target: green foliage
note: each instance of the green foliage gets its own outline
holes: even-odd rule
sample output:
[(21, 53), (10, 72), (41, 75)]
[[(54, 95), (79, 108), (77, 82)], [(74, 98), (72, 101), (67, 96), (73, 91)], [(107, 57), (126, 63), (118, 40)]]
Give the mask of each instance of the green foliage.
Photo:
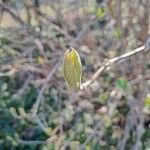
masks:
[(115, 35), (116, 39), (120, 39), (122, 32), (121, 34), (121, 29), (118, 27), (116, 27), (114, 35)]
[(150, 63), (148, 63), (147, 66), (148, 69), (150, 69)]
[[(0, 149), (2, 150), (6, 150), (11, 148), (13, 150), (20, 149), (25, 150), (26, 148), (30, 150), (33, 150), (37, 148), (37, 145), (31, 146), (20, 146), (20, 144), (18, 140), (19, 138), (23, 138), (24, 136), (28, 139), (32, 139), (37, 138), (42, 139), (46, 138), (46, 136), (39, 128), (33, 127), (33, 125), (32, 121), (25, 121), (24, 116), (30, 109), (35, 100), (37, 95), (37, 91), (33, 86), (29, 86), (24, 93), (24, 95), (20, 97), (20, 95), (16, 96), (16, 91), (20, 86), (20, 80), (17, 78), (3, 77), (5, 78), (1, 78), (0, 83)], [(27, 134), (29, 129), (33, 131), (33, 135), (31, 137)]]
[(99, 20), (103, 19), (105, 15), (105, 11), (104, 8), (100, 7), (101, 8), (97, 8), (96, 11), (96, 15)]
[(7, 38), (3, 37), (0, 37), (0, 45), (3, 44), (7, 44), (8, 45), (12, 43), (12, 41)]
[[(13, 73), (8, 77), (0, 77), (0, 150), (55, 150), (62, 149), (66, 146), (65, 150), (77, 150), (83, 144), (88, 141), (85, 150), (112, 150), (117, 149), (117, 144), (121, 137), (127, 140), (125, 149), (131, 149), (135, 143), (139, 123), (142, 115), (135, 114), (135, 118), (133, 119), (134, 127), (129, 124), (130, 131), (124, 129), (128, 115), (131, 111), (136, 113), (130, 104), (130, 96), (136, 99), (144, 100), (144, 108), (139, 111), (144, 114), (143, 127), (145, 131), (141, 138), (142, 146), (141, 150), (147, 150), (150, 146), (150, 132), (149, 128), (150, 100), (149, 93), (144, 99), (141, 95), (149, 90), (149, 78), (148, 80), (150, 66), (149, 62), (144, 59), (144, 64), (140, 54), (134, 57), (125, 62), (109, 67), (103, 71), (100, 75), (87, 89), (80, 92), (76, 101), (71, 102), (73, 96), (69, 97), (71, 92), (65, 89), (61, 67), (58, 69), (50, 80), (43, 92), (37, 114), (37, 118), (32, 116), (33, 112), (33, 107), (37, 99), (42, 88), (48, 73), (59, 60), (62, 56), (63, 50), (69, 45), (75, 45), (81, 50), (82, 66), (78, 52), (73, 48), (65, 52), (63, 65), (64, 77), (68, 87), (75, 92), (80, 89), (82, 73), (82, 68), (84, 71), (84, 76), (83, 80), (86, 81), (104, 64), (106, 60), (127, 52), (135, 47), (141, 45), (147, 35), (147, 26), (143, 28), (144, 22), (145, 7), (146, 1), (143, 1), (143, 5), (137, 2), (136, 6), (129, 1), (117, 1), (113, 0), (106, 2), (103, 0), (89, 1), (75, 1), (66, 3), (62, 0), (61, 8), (59, 2), (55, 3), (56, 9), (46, 3), (46, 10), (41, 0), (41, 5), (36, 11), (33, 2), (33, 7), (22, 9), (25, 5), (20, 1), (17, 2), (17, 12), (15, 9), (15, 1), (13, 1), (13, 8), (9, 7), (10, 12), (4, 11), (1, 17), (0, 42), (0, 75), (12, 69), (18, 72)], [(24, 21), (28, 18), (27, 26), (17, 25), (19, 16), (19, 12)], [(143, 75), (147, 78), (141, 78), (147, 82), (147, 86), (143, 88), (143, 82), (139, 82), (138, 77)], [(12, 11), (18, 16), (10, 19), (8, 23), (8, 19), (4, 18), (13, 16), (8, 14)], [(9, 24), (10, 28), (3, 26), (3, 21)], [(32, 77), (31, 82), (25, 84), (29, 76)], [(99, 121), (102, 123), (102, 127), (96, 128)], [(129, 138), (123, 135), (124, 131), (128, 132)], [(135, 79), (132, 83), (132, 88), (128, 79)], [(147, 64), (147, 70), (143, 71), (145, 63)], [(141, 104), (137, 102), (135, 110)], [(122, 76), (122, 72), (125, 77), (117, 77), (118, 75)], [(142, 31), (142, 34), (134, 34), (139, 32)], [(49, 144), (44, 142), (51, 140)], [(115, 82), (117, 88), (113, 87)], [(128, 25), (133, 24), (129, 29)], [(136, 11), (137, 6), (140, 10)], [(128, 4), (131, 4), (128, 10)], [(141, 16), (139, 16), (141, 10), (142, 10)], [(25, 12), (29, 13), (24, 16)], [(21, 3), (21, 8), (18, 4)], [(88, 142), (89, 137), (92, 137)], [(140, 21), (142, 16), (142, 22)], [(37, 144), (38, 142), (43, 144)]]
[(150, 96), (147, 96), (144, 100), (144, 105), (150, 107)]
[(116, 86), (121, 89), (125, 91), (128, 87), (128, 82), (125, 78), (121, 77), (117, 79), (116, 82)]
[(150, 129), (147, 129), (142, 136), (142, 141), (143, 145), (142, 143), (142, 149), (145, 150), (150, 147), (150, 139), (149, 141), (150, 137)]
[(101, 146), (99, 142), (97, 141), (93, 141), (92, 146), (92, 150), (100, 150), (101, 148)]

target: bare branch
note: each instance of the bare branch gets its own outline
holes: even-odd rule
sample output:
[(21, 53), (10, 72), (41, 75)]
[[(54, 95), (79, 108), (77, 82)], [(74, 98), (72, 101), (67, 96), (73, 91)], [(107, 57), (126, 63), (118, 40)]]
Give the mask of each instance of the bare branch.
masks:
[(37, 145), (46, 144), (46, 141), (42, 141), (32, 140), (29, 141), (20, 139), (17, 141), (21, 144), (26, 145)]
[(85, 142), (81, 145), (80, 150), (84, 150), (86, 146), (86, 144), (87, 146), (92, 139), (93, 139), (96, 134), (97, 130), (101, 130), (103, 127), (102, 121), (100, 120), (99, 120), (95, 127), (93, 131), (88, 137)]
[(128, 59), (128, 57), (129, 57), (136, 54), (140, 52), (145, 52), (147, 50), (145, 46), (142, 46), (134, 50), (124, 54), (120, 56), (118, 56), (109, 60), (108, 62), (98, 69), (94, 75), (87, 81), (81, 84), (81, 90), (84, 89), (85, 89), (97, 79), (103, 71), (104, 70), (108, 67), (112, 65), (114, 63), (124, 59)]
[(54, 74), (60, 63), (57, 63), (54, 67), (49, 73), (47, 76), (47, 77), (39, 93), (36, 101), (34, 105), (33, 106), (32, 111), (33, 109), (33, 117), (35, 118), (36, 115), (41, 101), (43, 96), (44, 91), (47, 86), (47, 84), (51, 79)]
[(95, 22), (96, 16), (93, 16), (89, 22), (89, 23), (84, 26), (83, 28), (84, 29), (80, 31), (82, 32), (78, 32), (80, 33), (75, 37), (75, 39), (68, 44), (73, 47), (79, 42), (77, 41), (81, 41), (81, 40), (84, 36), (87, 31), (88, 31), (90, 27), (93, 23), (94, 20)]
[(0, 7), (2, 8), (10, 14), (20, 25), (26, 25), (26, 23), (19, 17), (6, 5), (2, 3), (0, 3)]

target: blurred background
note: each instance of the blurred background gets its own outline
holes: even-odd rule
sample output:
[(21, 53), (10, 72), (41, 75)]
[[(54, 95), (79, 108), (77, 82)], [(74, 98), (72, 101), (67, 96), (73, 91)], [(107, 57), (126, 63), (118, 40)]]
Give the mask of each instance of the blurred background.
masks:
[(144, 45), (150, 31), (150, 0), (0, 0), (0, 150), (102, 150), (150, 150), (150, 144), (150, 56), (149, 52), (139, 53), (131, 57), (116, 63), (102, 72), (98, 79), (88, 86), (86, 90), (73, 93), (67, 90), (63, 75), (62, 61), (64, 53), (71, 46), (77, 50), (81, 58), (83, 69), (82, 83), (86, 81), (108, 60)]

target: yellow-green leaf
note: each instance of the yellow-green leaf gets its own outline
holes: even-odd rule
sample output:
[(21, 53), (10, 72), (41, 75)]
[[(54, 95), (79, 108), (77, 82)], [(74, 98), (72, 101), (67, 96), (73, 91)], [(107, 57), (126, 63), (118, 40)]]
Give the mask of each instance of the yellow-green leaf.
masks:
[(64, 55), (63, 69), (64, 73), (64, 77), (67, 84), (70, 89), (80, 89), (81, 80), (82, 74), (82, 67), (80, 57), (78, 53), (75, 49), (71, 47), (71, 48), (66, 51)]
[(150, 95), (148, 95), (144, 100), (144, 104), (145, 106), (149, 106), (150, 108)]

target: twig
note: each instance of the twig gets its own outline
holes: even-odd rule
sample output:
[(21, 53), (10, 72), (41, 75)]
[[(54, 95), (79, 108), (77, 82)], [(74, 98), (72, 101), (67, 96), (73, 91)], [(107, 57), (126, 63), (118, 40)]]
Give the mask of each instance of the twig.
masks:
[[(44, 71), (41, 69), (32, 65), (28, 64), (24, 64), (22, 65), (21, 61), (20, 64), (15, 62), (14, 64), (10, 66), (10, 65), (5, 66), (7, 67), (3, 66), (2, 65), (2, 69), (0, 68), (0, 71), (2, 70), (3, 72), (0, 72), (0, 73), (0, 77), (9, 76), (13, 75), (17, 72), (22, 71), (26, 71), (24, 72), (30, 71), (35, 73), (35, 72), (39, 74), (41, 74), (45, 76), (45, 71)], [(6, 72), (4, 72), (4, 70), (8, 70), (7, 69), (9, 70)]]
[(0, 3), (0, 7), (5, 10), (9, 13), (10, 13), (11, 16), (21, 25), (26, 25), (26, 23), (19, 17), (6, 5), (2, 3)]
[(29, 141), (20, 139), (17, 141), (21, 144), (26, 145), (37, 145), (46, 144), (46, 141), (41, 141), (35, 140), (31, 140)]
[(74, 47), (77, 43), (78, 41), (82, 41), (81, 40), (84, 36), (85, 34), (89, 29), (91, 25), (92, 25), (96, 18), (96, 16), (92, 17), (88, 24), (87, 24), (83, 27), (83, 31), (82, 29), (77, 36), (76, 36), (74, 40), (69, 43), (70, 46)]
[(127, 141), (130, 136), (131, 130), (132, 132), (137, 123), (137, 115), (136, 111), (137, 105), (136, 98), (135, 100), (133, 96), (129, 96), (128, 99), (128, 105), (130, 108), (130, 110), (127, 115), (126, 120), (125, 126), (124, 128), (124, 132), (122, 138), (119, 139), (117, 145), (117, 149), (121, 150), (125, 150), (126, 149)]
[[(139, 121), (139, 123), (136, 127), (136, 138), (135, 143), (132, 148), (133, 150), (137, 150), (142, 149), (142, 143), (141, 138), (144, 132), (145, 132), (144, 123), (145, 118), (142, 110), (143, 110), (144, 105), (143, 104), (144, 99), (143, 99), (147, 94), (148, 92), (149, 94), (148, 88), (148, 84), (146, 80), (144, 79), (146, 78), (142, 78), (141, 80), (142, 88), (142, 98), (143, 96), (142, 100), (140, 95), (137, 102), (136, 101), (137, 105), (137, 117)], [(144, 60), (147, 60), (147, 57), (143, 57), (144, 61), (142, 63), (143, 67), (142, 71), (143, 69), (143, 76), (146, 76), (146, 61)], [(147, 44), (149, 47), (149, 43)], [(149, 37), (148, 40), (149, 41)]]
[(44, 91), (47, 86), (47, 84), (51, 79), (54, 74), (60, 63), (57, 63), (54, 67), (49, 73), (40, 91), (36, 100), (35, 104), (34, 104), (32, 109), (33, 111), (33, 117), (35, 118), (36, 115), (41, 101), (43, 96)]
[(15, 67), (14, 69), (13, 67), (11, 70), (5, 73), (1, 73), (0, 71), (0, 77), (9, 76), (13, 75), (16, 71)]
[(132, 121), (132, 117), (130, 116), (131, 114), (130, 112), (127, 117), (125, 126), (123, 138), (118, 141), (117, 145), (117, 149), (120, 150), (125, 150), (126, 143), (128, 138), (129, 138), (131, 130), (132, 130), (134, 125)]
[(45, 127), (45, 126), (42, 122), (38, 116), (38, 114), (35, 119), (36, 119), (36, 123), (39, 125), (43, 132), (44, 131), (49, 137), (50, 135), (50, 134), (48, 130), (48, 127)]
[(112, 65), (112, 64), (121, 60), (126, 59), (131, 56), (136, 54), (140, 52), (143, 52), (147, 50), (145, 46), (142, 46), (134, 50), (120, 56), (118, 56), (109, 60), (108, 62), (98, 69), (94, 75), (87, 81), (81, 84), (81, 90), (85, 89), (97, 79), (103, 71), (104, 70), (108, 67)]
[[(71, 37), (64, 29), (53, 23), (53, 20), (48, 16), (46, 16), (48, 15), (42, 12), (40, 12), (42, 11), (37, 8), (34, 8), (36, 12), (41, 18), (40, 17), (41, 21), (45, 21), (43, 22), (48, 25), (49, 27), (50, 25), (50, 28), (54, 29), (66, 36), (69, 40), (72, 39)], [(34, 6), (31, 6), (33, 5), (29, 3), (24, 0), (23, 3), (26, 5), (24, 6), (28, 6), (27, 7), (32, 9)], [(48, 22), (45, 22), (46, 21)]]
[(87, 146), (92, 139), (93, 139), (96, 134), (97, 130), (99, 130), (103, 128), (103, 125), (101, 120), (99, 120), (95, 127), (93, 131), (88, 137), (84, 143), (80, 146), (79, 150), (84, 150), (86, 146), (86, 144)]
[(143, 114), (140, 119), (140, 122), (138, 126), (137, 127), (137, 134), (136, 141), (133, 147), (133, 150), (137, 150), (141, 149), (142, 145), (141, 138), (145, 130), (143, 125), (144, 123), (144, 119)]
[[(7, 5), (0, 2), (0, 8), (4, 9), (4, 10), (10, 14), (14, 19), (17, 23), (18, 22), (21, 26), (26, 27), (26, 30), (27, 34), (34, 34), (34, 36), (39, 36), (43, 37), (42, 33), (40, 32), (35, 31), (34, 27), (33, 27), (28, 24), (23, 20), (22, 19), (22, 18), (16, 15), (11, 9), (11, 7), (10, 9)], [(55, 41), (55, 39), (53, 38), (51, 38), (52, 41)], [(50, 41), (50, 38), (47, 36), (49, 39)]]
[(28, 77), (27, 78), (22, 87), (23, 88), (21, 88), (12, 96), (17, 97), (21, 97), (23, 94), (25, 90), (28, 86), (31, 81), (32, 77), (33, 79), (32, 75), (28, 75), (30, 76)]

